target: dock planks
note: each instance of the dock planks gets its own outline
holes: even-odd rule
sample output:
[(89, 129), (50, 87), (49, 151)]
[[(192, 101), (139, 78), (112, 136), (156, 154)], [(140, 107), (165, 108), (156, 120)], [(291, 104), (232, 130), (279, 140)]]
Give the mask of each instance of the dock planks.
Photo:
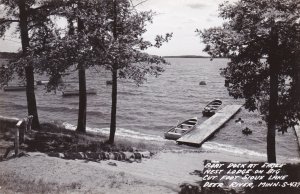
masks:
[(237, 113), (242, 106), (243, 105), (228, 105), (223, 108), (214, 115), (199, 125), (197, 125), (195, 129), (184, 135), (176, 141), (179, 143), (182, 144), (186, 144), (194, 146), (200, 146), (217, 130), (228, 121), (231, 117)]

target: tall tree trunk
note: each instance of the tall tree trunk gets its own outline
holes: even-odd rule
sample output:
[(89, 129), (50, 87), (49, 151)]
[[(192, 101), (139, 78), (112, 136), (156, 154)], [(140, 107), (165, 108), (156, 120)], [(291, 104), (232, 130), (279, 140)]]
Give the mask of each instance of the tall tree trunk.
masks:
[[(33, 116), (32, 126), (35, 130), (40, 128), (40, 126), (37, 109), (35, 94), (34, 87), (34, 69), (32, 65), (31, 64), (27, 64), (26, 68), (25, 66), (26, 87), (27, 104), (28, 108), (28, 114)], [(25, 0), (20, 0), (18, 6), (19, 6), (20, 16), (20, 22), (21, 42), (22, 46), (23, 56), (26, 56), (29, 45), (28, 24), (28, 15), (27, 13)]]
[(273, 163), (277, 162), (276, 161), (276, 148), (275, 143), (276, 145), (275, 139), (276, 125), (278, 106), (277, 107), (278, 97), (278, 75), (276, 72), (275, 68), (276, 68), (274, 64), (270, 64), (270, 91), (269, 110), (268, 122), (267, 143), (267, 150), (268, 162)]
[(86, 86), (85, 67), (84, 67), (81, 65), (79, 65), (78, 73), (79, 77), (79, 105), (78, 120), (77, 127), (76, 131), (80, 133), (85, 133), (86, 131), (86, 111), (87, 103)]
[[(108, 143), (113, 144), (116, 130), (116, 120), (117, 102), (117, 82), (118, 66), (118, 62), (116, 61), (115, 60), (112, 69), (112, 99), (111, 114), (110, 133)], [(114, 20), (113, 25), (113, 33), (114, 39), (116, 39), (118, 38), (117, 29), (117, 0), (113, 0), (113, 16)]]
[[(297, 105), (298, 110), (297, 110), (299, 114), (300, 112), (300, 45), (299, 45), (297, 50), (296, 53), (296, 87), (295, 87), (296, 89), (295, 94), (296, 92), (295, 98), (296, 102), (298, 106)], [(300, 118), (298, 118), (298, 124), (300, 124)]]
[(280, 57), (278, 54), (278, 39), (277, 32), (273, 30), (272, 29), (271, 33), (274, 33), (271, 42), (271, 47), (268, 60), (269, 60), (270, 70), (270, 91), (269, 108), (268, 123), (267, 128), (268, 126), (267, 137), (267, 154), (268, 162), (271, 163), (276, 163), (276, 142), (275, 138), (276, 132), (276, 125), (278, 116), (278, 92), (279, 84), (278, 77), (279, 75)]
[(117, 102), (117, 69), (115, 66), (112, 71), (112, 98), (111, 115), (110, 130), (109, 143), (112, 144), (114, 143), (114, 139), (116, 130), (116, 120)]
[[(78, 64), (79, 85), (79, 107), (78, 118), (77, 127), (76, 131), (80, 133), (86, 133), (86, 115), (87, 103), (86, 84), (85, 68), (82, 64)], [(78, 33), (79, 33), (84, 29), (83, 23), (79, 18), (78, 20)], [(80, 38), (80, 33), (79, 35)]]

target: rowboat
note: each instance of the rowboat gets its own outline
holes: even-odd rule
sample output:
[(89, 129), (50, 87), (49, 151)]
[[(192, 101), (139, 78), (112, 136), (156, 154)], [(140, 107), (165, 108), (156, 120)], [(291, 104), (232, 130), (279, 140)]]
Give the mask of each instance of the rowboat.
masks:
[(40, 85), (46, 85), (50, 82), (47, 80), (40, 80), (35, 82), (37, 83), (35, 84)]
[(195, 128), (195, 127), (197, 123), (197, 117), (196, 117), (186, 120), (179, 124), (174, 127), (173, 127), (166, 132), (165, 131), (164, 135), (166, 139), (175, 140), (179, 139), (183, 134), (187, 133)]
[[(71, 96), (78, 96), (79, 94), (79, 90), (65, 90), (62, 92), (62, 96), (66, 97)], [(96, 89), (87, 89), (86, 92), (87, 95), (96, 95), (97, 93)]]
[[(26, 91), (26, 86), (24, 85), (15, 85), (13, 86), (4, 86), (3, 89), (5, 91)], [(34, 86), (34, 89), (36, 89), (36, 86)]]
[(222, 101), (220, 99), (216, 99), (207, 104), (202, 112), (203, 116), (205, 116), (209, 117), (215, 114), (220, 108), (222, 104)]

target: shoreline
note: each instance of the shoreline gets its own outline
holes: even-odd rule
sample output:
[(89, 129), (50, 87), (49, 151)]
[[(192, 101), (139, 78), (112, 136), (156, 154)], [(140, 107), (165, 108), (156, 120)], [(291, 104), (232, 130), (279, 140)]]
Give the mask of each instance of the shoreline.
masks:
[[(126, 136), (119, 136), (116, 134), (115, 142), (118, 143), (119, 141), (123, 144), (128, 144), (145, 148), (150, 149), (155, 152), (165, 151), (165, 150), (173, 152), (173, 151), (182, 152), (214, 152), (226, 158), (226, 155), (229, 154), (235, 156), (241, 156), (254, 157), (263, 159), (267, 159), (266, 153), (258, 152), (254, 150), (228, 144), (220, 142), (212, 141), (206, 141), (202, 146), (198, 148), (185, 145), (177, 145), (176, 141), (168, 140), (162, 138), (158, 140), (146, 139), (132, 137)], [(300, 130), (299, 126), (295, 126), (292, 133), (295, 133), (298, 149), (298, 156), (291, 157), (282, 155), (279, 153), (276, 154), (281, 162), (300, 162), (300, 151), (299, 153), (300, 145)], [(65, 122), (61, 123), (51, 122), (49, 123), (43, 123), (46, 125), (50, 125), (50, 127), (62, 128), (70, 132), (74, 132), (75, 130), (74, 126), (66, 125)], [(3, 126), (13, 126), (19, 119), (15, 117), (8, 117), (0, 116), (0, 123)], [(97, 138), (104, 140), (108, 138), (107, 134), (96, 130), (87, 128), (87, 135), (95, 136)], [(222, 130), (224, 131), (233, 124), (235, 118), (232, 118), (227, 124), (217, 131), (215, 135), (221, 135), (220, 132)], [(215, 140), (215, 137), (210, 138)], [(237, 114), (241, 114), (241, 110), (240, 112)], [(235, 117), (241, 116), (239, 115)]]

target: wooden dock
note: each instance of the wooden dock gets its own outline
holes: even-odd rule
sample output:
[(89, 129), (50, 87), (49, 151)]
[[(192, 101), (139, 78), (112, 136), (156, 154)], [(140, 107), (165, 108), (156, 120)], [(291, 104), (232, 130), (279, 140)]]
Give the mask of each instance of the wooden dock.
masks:
[[(62, 92), (62, 96), (65, 97), (74, 96), (78, 96), (80, 92), (78, 91), (80, 90), (66, 90)], [(87, 89), (86, 92), (87, 95), (96, 95), (97, 93), (96, 89)]]
[(198, 147), (202, 145), (208, 138), (222, 126), (233, 116), (237, 113), (242, 106), (243, 105), (228, 105), (219, 111), (214, 115), (199, 125), (197, 125), (195, 129), (184, 135), (176, 141), (180, 144), (185, 144)]

